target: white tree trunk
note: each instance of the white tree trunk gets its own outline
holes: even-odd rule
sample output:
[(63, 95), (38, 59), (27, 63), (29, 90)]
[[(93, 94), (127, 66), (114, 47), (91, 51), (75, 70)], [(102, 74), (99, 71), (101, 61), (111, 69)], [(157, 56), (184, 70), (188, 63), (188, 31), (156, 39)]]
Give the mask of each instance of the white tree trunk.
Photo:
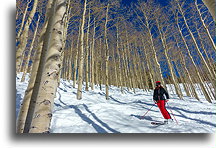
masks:
[(195, 38), (191, 30), (190, 29), (186, 19), (183, 11), (182, 8), (178, 2), (178, 7), (182, 16), (187, 29), (188, 30), (194, 44), (198, 54), (207, 70), (208, 76), (209, 77), (211, 82), (213, 85), (214, 89), (216, 89), (216, 83), (215, 85), (216, 79), (214, 75), (213, 75), (207, 63), (200, 50), (197, 43)]
[(178, 84), (177, 83), (175, 75), (173, 71), (174, 71), (173, 68), (173, 67), (171, 63), (170, 58), (168, 55), (168, 49), (166, 41), (166, 37), (164, 36), (166, 36), (163, 31), (161, 26), (160, 25), (159, 21), (157, 20), (156, 19), (156, 24), (157, 24), (160, 36), (164, 50), (165, 57), (167, 61), (171, 76), (171, 79), (174, 85), (174, 86), (176, 93), (180, 99), (183, 99), (183, 96), (180, 88)]
[(58, 83), (59, 73), (62, 66), (62, 62), (61, 58), (63, 50), (63, 38), (64, 24), (63, 19), (64, 21), (64, 15), (66, 11), (66, 0), (57, 0), (56, 3), (56, 8), (54, 4), (55, 11), (54, 16), (53, 28), (51, 34), (51, 38), (45, 60), (45, 63), (40, 64), (44, 64), (41, 78), (40, 85), (36, 101), (36, 104), (30, 129), (29, 133), (49, 133), (50, 125), (52, 117), (52, 111), (55, 95), (57, 89)]
[(109, 98), (109, 51), (108, 53), (109, 49), (109, 48), (107, 36), (107, 31), (108, 15), (109, 9), (109, 5), (108, 3), (106, 10), (106, 15), (105, 26), (104, 30), (105, 29), (104, 35), (106, 47), (106, 52), (104, 53), (106, 53), (105, 57), (106, 55), (105, 60), (105, 79), (106, 95), (106, 100), (110, 99)]
[(79, 28), (78, 38), (77, 36), (77, 41), (76, 46), (77, 44), (76, 49), (74, 61), (74, 65), (73, 76), (73, 88), (75, 88), (77, 76), (77, 69), (78, 61), (78, 57), (79, 53), (78, 55), (79, 51), (80, 39), (81, 29), (81, 25)]
[(85, 56), (85, 63), (86, 67), (84, 68), (86, 68), (85, 72), (85, 76), (86, 84), (85, 90), (88, 91), (89, 87), (89, 58), (90, 46), (89, 39), (90, 25), (90, 21), (91, 17), (90, 8), (89, 10), (89, 14), (87, 15), (89, 15), (88, 19), (88, 23), (86, 35), (87, 36), (86, 39), (86, 49), (85, 53), (86, 51)]
[(81, 41), (79, 56), (79, 60), (78, 75), (78, 84), (77, 95), (77, 99), (80, 100), (82, 99), (82, 89), (83, 73), (83, 67), (84, 57), (83, 53), (84, 49), (84, 32), (85, 18), (86, 10), (87, 0), (85, 0), (84, 5), (84, 7), (82, 19), (82, 24), (80, 30), (81, 28), (81, 32), (80, 43)]
[(91, 38), (93, 38), (92, 42), (91, 55), (91, 89), (94, 90), (95, 80), (95, 54), (94, 56), (95, 52), (94, 54), (95, 46), (95, 37), (96, 31), (96, 27), (95, 23), (96, 25), (95, 19), (94, 17), (94, 26), (93, 37)]
[[(197, 74), (199, 83), (200, 83), (200, 88), (201, 86), (202, 92), (203, 92), (205, 96), (207, 101), (211, 103), (211, 98), (209, 94), (207, 92), (204, 86), (204, 81), (203, 81), (198, 69), (195, 63), (190, 51), (184, 36), (183, 36), (182, 32), (178, 23), (178, 21), (176, 22), (177, 23), (178, 29), (180, 34), (185, 46), (188, 53), (188, 55), (192, 63), (192, 64), (194, 67)], [(177, 19), (178, 20), (178, 17)]]
[(33, 38), (31, 43), (28, 55), (24, 65), (22, 79), (21, 77), (21, 82), (24, 82), (25, 81), (25, 77), (27, 72), (30, 59), (32, 52), (32, 50), (34, 46), (33, 47), (36, 37), (36, 36), (38, 32), (37, 33), (39, 21), (40, 20), (40, 16), (39, 15), (38, 19), (34, 32)]
[[(196, 0), (195, 5), (196, 8), (200, 19), (203, 26), (206, 32), (209, 39), (214, 50), (216, 51), (216, 46), (214, 42), (212, 37), (211, 36), (209, 31), (203, 19), (202, 20), (202, 16), (199, 8), (198, 7), (197, 0)], [(216, 8), (216, 4), (215, 2), (215, 6)]]
[[(142, 41), (142, 43), (145, 56), (147, 65), (147, 68), (149, 72), (149, 75), (150, 83), (154, 89), (154, 77), (152, 73), (152, 69), (150, 65), (150, 59), (149, 61), (150, 56), (149, 58), (148, 54), (146, 50), (148, 49), (145, 47), (145, 43), (143, 38)], [(150, 90), (150, 87), (149, 88)]]
[(202, 0), (204, 3), (208, 8), (215, 21), (216, 21), (216, 11), (215, 13), (216, 9), (215, 11), (216, 5), (216, 0)]
[(121, 58), (120, 60), (121, 56), (119, 53), (119, 28), (117, 23), (116, 30), (116, 36), (117, 40), (116, 41), (116, 46), (117, 44), (116, 50), (118, 58), (118, 70), (117, 70), (119, 74), (118, 85), (119, 86), (121, 87), (121, 92), (123, 92), (122, 76), (121, 72), (122, 74), (121, 70), (122, 72), (121, 65)]
[(153, 56), (156, 66), (159, 71), (159, 78), (158, 78), (164, 86), (165, 88), (166, 86), (166, 85), (163, 78), (161, 68), (159, 63), (158, 60), (156, 53), (155, 46), (154, 45), (153, 38), (150, 27), (148, 20), (149, 22), (149, 19), (145, 12), (143, 11), (144, 16), (148, 32), (150, 38), (151, 46), (153, 52)]
[(32, 68), (29, 83), (27, 89), (26, 89), (24, 98), (20, 108), (19, 114), (17, 120), (17, 133), (23, 133), (25, 128), (27, 133), (28, 131), (31, 123), (31, 119), (32, 118), (28, 117), (31, 111), (33, 115), (35, 101), (32, 96), (33, 96), (33, 90), (36, 91), (35, 89), (35, 85), (36, 77), (38, 73), (39, 64), (41, 59), (41, 56), (45, 54), (45, 50), (44, 49), (49, 41), (48, 42), (49, 37), (47, 36), (47, 32), (51, 27), (50, 23), (51, 21), (51, 14), (54, 13), (54, 9), (52, 7), (52, 1), (50, 0), (49, 1), (47, 5), (47, 11), (46, 18), (43, 29), (42, 30), (40, 34), (40, 39), (34, 59), (33, 65), (31, 66)]

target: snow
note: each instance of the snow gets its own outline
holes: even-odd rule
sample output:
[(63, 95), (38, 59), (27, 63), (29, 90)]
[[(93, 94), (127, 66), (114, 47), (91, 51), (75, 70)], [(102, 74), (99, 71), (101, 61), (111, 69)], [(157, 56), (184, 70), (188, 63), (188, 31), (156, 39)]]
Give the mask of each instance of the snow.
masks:
[[(89, 89), (89, 91), (85, 91), (85, 86), (83, 86), (83, 97), (80, 101), (76, 99), (76, 95), (77, 89), (72, 87), (72, 81), (61, 80), (61, 83), (57, 90), (56, 97), (54, 101), (53, 116), (51, 124), (51, 133), (216, 133), (216, 111), (215, 109), (216, 105), (215, 100), (212, 104), (205, 101), (204, 96), (198, 91), (201, 101), (201, 103), (195, 99), (190, 97), (186, 97), (185, 93), (182, 101), (178, 98), (171, 89), (172, 86), (168, 85), (168, 90), (171, 98), (168, 103), (167, 108), (175, 122), (165, 125), (151, 125), (151, 121), (162, 121), (164, 120), (158, 108), (153, 104), (152, 97), (153, 91), (146, 92), (137, 88), (135, 93), (131, 90), (124, 89), (124, 93), (121, 93), (120, 88), (113, 86), (111, 86), (109, 90), (110, 100), (105, 100), (105, 86), (100, 90), (99, 86), (95, 86), (94, 90)], [(16, 83), (17, 81), (16, 87), (17, 91), (16, 98), (16, 112), (18, 113), (20, 104), (24, 95), (24, 93), (28, 83), (28, 76), (25, 82), (20, 82), (22, 73), (17, 75)], [(144, 118), (143, 116), (151, 107), (151, 109)]]

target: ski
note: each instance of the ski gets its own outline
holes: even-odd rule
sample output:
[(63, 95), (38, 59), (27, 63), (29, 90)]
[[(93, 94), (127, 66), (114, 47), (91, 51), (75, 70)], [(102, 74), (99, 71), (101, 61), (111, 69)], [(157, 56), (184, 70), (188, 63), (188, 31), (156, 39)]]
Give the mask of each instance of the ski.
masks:
[(165, 125), (165, 123), (164, 122), (160, 122), (154, 121), (150, 123), (153, 125)]

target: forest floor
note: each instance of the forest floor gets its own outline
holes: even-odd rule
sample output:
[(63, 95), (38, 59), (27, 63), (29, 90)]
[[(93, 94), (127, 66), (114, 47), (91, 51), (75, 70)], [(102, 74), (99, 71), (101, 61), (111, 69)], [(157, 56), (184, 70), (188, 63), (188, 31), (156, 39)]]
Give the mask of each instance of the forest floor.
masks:
[[(135, 89), (135, 94), (132, 90), (128, 91), (125, 87), (122, 94), (120, 88), (113, 86), (110, 87), (109, 92), (109, 100), (105, 100), (105, 88), (103, 85), (101, 91), (97, 85), (93, 91), (89, 87), (89, 91), (85, 91), (85, 85), (83, 88), (83, 96), (82, 100), (77, 100), (76, 97), (77, 89), (72, 87), (72, 81), (69, 82), (61, 79), (61, 83), (57, 90), (56, 97), (54, 101), (53, 116), (51, 124), (51, 133), (216, 133), (216, 103), (215, 101), (211, 104), (206, 101), (203, 96), (197, 88), (200, 98), (202, 98), (200, 102), (193, 98), (187, 97), (185, 93), (182, 101), (171, 90), (172, 87), (168, 86), (168, 91), (170, 94), (170, 99), (168, 103), (167, 108), (175, 122), (165, 125), (161, 125), (159, 126), (150, 124), (153, 121), (162, 121), (164, 120), (158, 108), (154, 104), (152, 100), (153, 91), (146, 92), (139, 89)], [(19, 73), (16, 79), (16, 116), (17, 116), (24, 94), (28, 84), (28, 76), (25, 82), (20, 82), (22, 73)], [(153, 108), (143, 118), (143, 116), (151, 106)]]

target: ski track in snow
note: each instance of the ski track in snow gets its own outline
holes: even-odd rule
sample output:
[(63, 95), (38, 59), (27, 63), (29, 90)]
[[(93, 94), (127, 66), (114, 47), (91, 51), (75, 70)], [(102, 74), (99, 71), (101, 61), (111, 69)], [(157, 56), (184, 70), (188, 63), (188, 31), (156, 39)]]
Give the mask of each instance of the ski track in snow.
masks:
[[(153, 91), (146, 92), (137, 88), (135, 93), (124, 88), (124, 92), (123, 95), (118, 87), (111, 86), (109, 90), (110, 100), (105, 100), (105, 87), (103, 86), (101, 91), (97, 85), (93, 91), (89, 87), (89, 91), (85, 91), (85, 86), (83, 86), (83, 96), (82, 100), (76, 100), (76, 93), (77, 89), (72, 87), (72, 81), (61, 80), (60, 86), (58, 87), (54, 103), (53, 116), (51, 124), (51, 133), (216, 133), (216, 117), (215, 102), (211, 104), (204, 100), (204, 96), (201, 94), (198, 95), (202, 98), (202, 102), (199, 102), (193, 98), (188, 97), (184, 97), (184, 100), (179, 100), (177, 96), (175, 96), (168, 86), (168, 90), (171, 99), (168, 103), (167, 109), (172, 116), (174, 115), (178, 123), (178, 125), (174, 119), (173, 123), (166, 125), (151, 125), (151, 121), (163, 121), (164, 119), (155, 104), (144, 118), (142, 117), (153, 104), (152, 97)], [(16, 79), (16, 87), (17, 91), (16, 96), (16, 115), (18, 114), (19, 108), (28, 84), (29, 77), (27, 77), (25, 82), (20, 82), (22, 74), (21, 72)]]

